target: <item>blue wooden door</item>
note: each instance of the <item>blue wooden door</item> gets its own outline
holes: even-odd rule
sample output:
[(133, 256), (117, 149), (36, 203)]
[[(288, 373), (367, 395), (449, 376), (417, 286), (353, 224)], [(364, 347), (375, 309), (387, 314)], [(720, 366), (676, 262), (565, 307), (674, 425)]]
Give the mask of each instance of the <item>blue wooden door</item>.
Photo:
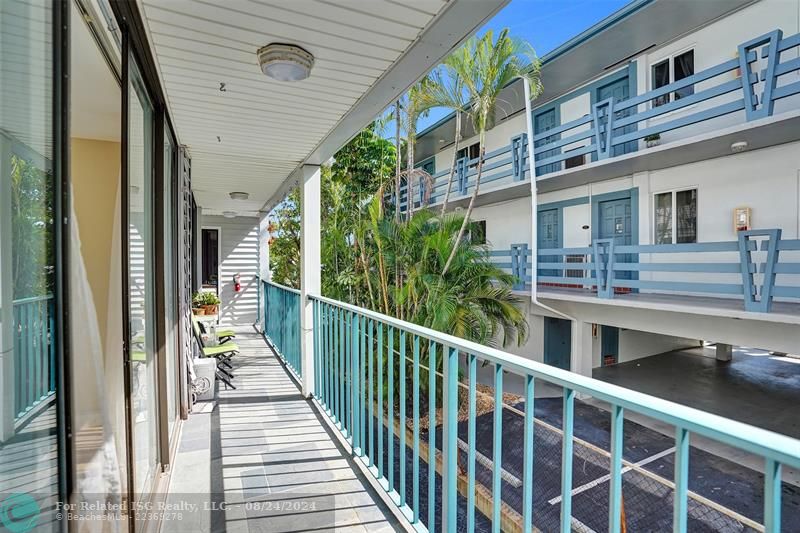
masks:
[[(616, 246), (632, 244), (632, 214), (631, 197), (599, 202), (599, 233), (598, 237), (602, 239), (613, 239)], [(615, 271), (614, 276), (617, 279), (632, 279), (630, 271)], [(625, 255), (616, 255), (616, 261), (621, 262), (631, 262), (633, 256), (629, 254)]]
[(570, 371), (571, 335), (571, 321), (563, 319), (548, 317), (544, 317), (544, 362), (549, 365)]
[[(534, 121), (534, 134), (538, 136), (540, 134), (556, 127), (557, 125), (555, 108), (536, 115)], [(561, 170), (561, 162), (545, 165), (537, 169), (537, 176), (539, 176)], [(535, 150), (535, 160), (539, 160), (555, 156), (560, 154), (560, 149), (541, 151)], [(545, 144), (559, 140), (559, 135), (553, 135), (536, 142), (534, 146), (537, 148)]]
[(619, 359), (619, 328), (610, 326), (603, 325), (601, 328), (601, 357), (602, 365), (605, 366), (616, 364)]
[[(615, 103), (626, 100), (630, 97), (629, 78), (625, 77), (602, 87), (597, 90), (597, 101), (601, 102), (606, 99), (613, 98)], [(637, 151), (637, 141), (632, 141), (614, 147), (611, 152), (612, 156), (617, 156)], [(615, 130), (614, 135), (631, 132), (636, 130), (636, 125), (631, 125)], [(615, 121), (629, 115), (633, 109), (628, 109), (621, 112), (615, 113)]]
[[(543, 210), (538, 212), (538, 249), (560, 248), (560, 240), (559, 214), (558, 209)], [(560, 258), (556, 256), (546, 256), (539, 259), (538, 263), (559, 262)], [(556, 270), (540, 270), (539, 275), (544, 276), (558, 276), (561, 274)]]

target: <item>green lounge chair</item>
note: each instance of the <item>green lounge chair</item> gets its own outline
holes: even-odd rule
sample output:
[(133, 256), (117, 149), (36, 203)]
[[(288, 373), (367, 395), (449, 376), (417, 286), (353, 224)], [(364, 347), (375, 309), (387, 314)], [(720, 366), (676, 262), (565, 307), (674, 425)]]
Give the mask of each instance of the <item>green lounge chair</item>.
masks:
[(217, 378), (224, 383), (227, 387), (236, 388), (231, 381), (234, 377), (230, 370), (233, 368), (230, 362), (231, 358), (239, 352), (239, 348), (235, 343), (231, 342), (214, 346), (205, 347), (202, 339), (201, 324), (192, 316), (193, 332), (202, 353), (203, 357), (214, 357), (217, 361), (217, 370), (216, 374)]

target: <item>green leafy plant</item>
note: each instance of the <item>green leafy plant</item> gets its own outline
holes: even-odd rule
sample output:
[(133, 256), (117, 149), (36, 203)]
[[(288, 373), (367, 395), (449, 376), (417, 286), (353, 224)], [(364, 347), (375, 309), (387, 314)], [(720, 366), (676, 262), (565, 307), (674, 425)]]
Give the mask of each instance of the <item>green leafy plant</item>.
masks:
[(653, 142), (657, 141), (661, 139), (660, 134), (656, 133), (657, 134), (651, 134), (644, 137), (643, 140), (647, 142)]
[(218, 305), (222, 302), (215, 293), (210, 291), (203, 291), (202, 294), (202, 299), (203, 305), (210, 306), (214, 305)]

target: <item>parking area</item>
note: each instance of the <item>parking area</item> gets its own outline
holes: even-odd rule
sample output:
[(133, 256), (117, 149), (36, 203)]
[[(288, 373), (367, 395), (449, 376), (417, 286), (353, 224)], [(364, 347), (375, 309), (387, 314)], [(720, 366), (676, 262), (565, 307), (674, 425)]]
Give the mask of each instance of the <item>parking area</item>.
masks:
[(706, 347), (674, 351), (611, 366), (594, 368), (592, 377), (625, 387), (793, 437), (800, 438), (800, 418), (797, 414), (797, 407), (800, 403), (800, 358), (772, 354), (762, 350), (740, 347), (734, 348), (731, 362), (722, 362), (715, 359), (714, 347)]

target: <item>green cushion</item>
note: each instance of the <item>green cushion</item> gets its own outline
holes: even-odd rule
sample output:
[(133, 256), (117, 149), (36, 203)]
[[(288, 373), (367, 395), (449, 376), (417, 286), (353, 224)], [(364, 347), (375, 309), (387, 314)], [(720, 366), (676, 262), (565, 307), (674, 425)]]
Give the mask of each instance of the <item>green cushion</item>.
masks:
[(206, 357), (209, 357), (232, 352), (239, 351), (239, 347), (233, 343), (227, 343), (215, 346), (203, 347), (203, 352)]
[(218, 337), (234, 337), (236, 336), (236, 332), (232, 329), (217, 329), (216, 332)]

